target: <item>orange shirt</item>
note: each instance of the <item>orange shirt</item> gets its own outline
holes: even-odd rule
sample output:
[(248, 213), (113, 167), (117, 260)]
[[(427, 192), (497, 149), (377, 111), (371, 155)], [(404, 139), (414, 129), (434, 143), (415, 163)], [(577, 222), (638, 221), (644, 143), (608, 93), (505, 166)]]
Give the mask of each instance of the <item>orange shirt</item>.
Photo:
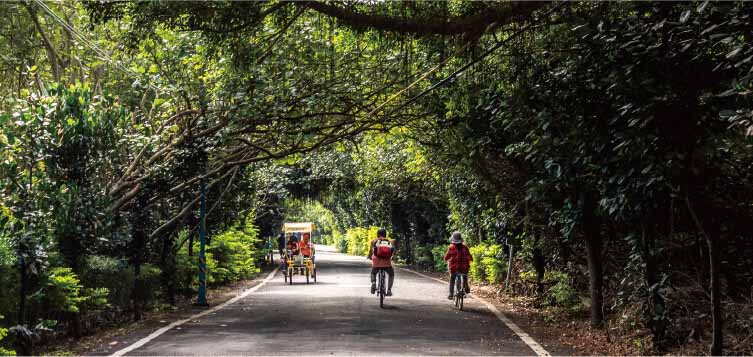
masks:
[(310, 241), (302, 241), (299, 246), (301, 254), (305, 255), (303, 256), (309, 256), (310, 258), (312, 251), (312, 245)]

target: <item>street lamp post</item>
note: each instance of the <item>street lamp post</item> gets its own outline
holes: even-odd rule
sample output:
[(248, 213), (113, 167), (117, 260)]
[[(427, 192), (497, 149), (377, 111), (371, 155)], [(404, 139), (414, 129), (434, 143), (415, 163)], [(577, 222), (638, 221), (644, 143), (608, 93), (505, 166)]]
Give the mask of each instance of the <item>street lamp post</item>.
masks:
[(200, 243), (199, 256), (199, 284), (197, 301), (195, 305), (202, 306), (208, 306), (206, 295), (206, 258), (205, 254), (206, 234), (206, 180), (205, 176), (206, 166), (206, 161), (202, 159), (201, 166), (200, 195), (200, 211), (199, 234)]

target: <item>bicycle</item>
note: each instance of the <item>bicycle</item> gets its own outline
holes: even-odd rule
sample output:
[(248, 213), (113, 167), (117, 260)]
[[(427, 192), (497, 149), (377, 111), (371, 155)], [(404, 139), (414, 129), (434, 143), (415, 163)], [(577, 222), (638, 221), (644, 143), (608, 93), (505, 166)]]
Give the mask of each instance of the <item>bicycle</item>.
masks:
[(464, 304), (464, 298), (466, 294), (465, 289), (466, 282), (467, 278), (467, 274), (458, 272), (459, 273), (455, 273), (455, 288), (454, 301), (455, 307), (462, 311)]
[(386, 295), (386, 273), (385, 269), (377, 269), (377, 288), (376, 292), (379, 299), (380, 308), (384, 308), (384, 299)]

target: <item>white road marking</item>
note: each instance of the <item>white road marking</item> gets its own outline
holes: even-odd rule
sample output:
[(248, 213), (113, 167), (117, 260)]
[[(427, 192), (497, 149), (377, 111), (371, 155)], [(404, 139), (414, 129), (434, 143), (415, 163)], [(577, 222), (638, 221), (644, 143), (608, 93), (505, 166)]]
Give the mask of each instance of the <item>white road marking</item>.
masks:
[[(484, 299), (474, 294), (474, 298), (480, 301), (501, 321), (511, 330), (539, 356), (551, 356), (551, 354), (547, 351), (527, 333), (501, 312), (497, 308), (496, 306)], [(436, 281), (444, 285), (448, 284), (448, 282), (405, 268), (399, 267), (399, 269), (415, 274), (428, 279)]]
[(132, 351), (141, 347), (168, 331), (183, 324), (200, 318), (211, 313), (213, 313), (246, 297), (254, 292), (273, 279), (279, 269), (274, 269), (262, 282), (225, 302), (221, 304), (187, 318), (173, 322), (167, 326), (161, 328), (142, 339), (124, 348), (113, 353), (111, 356), (122, 356)]

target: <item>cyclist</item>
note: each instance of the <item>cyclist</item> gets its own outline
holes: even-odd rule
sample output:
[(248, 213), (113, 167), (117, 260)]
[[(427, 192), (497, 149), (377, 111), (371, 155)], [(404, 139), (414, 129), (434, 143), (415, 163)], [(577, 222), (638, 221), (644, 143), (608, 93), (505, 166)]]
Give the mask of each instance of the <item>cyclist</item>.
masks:
[[(470, 263), (473, 259), (468, 247), (463, 242), (460, 232), (456, 231), (452, 233), (450, 240), (450, 244), (444, 257), (444, 259), (448, 264), (450, 275), (450, 282), (448, 299), (454, 299), (454, 290), (456, 275), (458, 273), (468, 274), (470, 267)], [(470, 289), (467, 277), (466, 277), (464, 286), (466, 293), (470, 293)]]
[(302, 241), (299, 243), (299, 247), (301, 254), (305, 257), (310, 258), (313, 256), (314, 250), (314, 246), (310, 241), (310, 234), (308, 233), (304, 233), (302, 237)]
[(385, 270), (389, 276), (388, 281), (388, 286), (386, 296), (393, 296), (391, 291), (394, 281), (394, 269), (391, 264), (391, 260), (395, 250), (394, 242), (386, 238), (386, 230), (380, 228), (377, 233), (377, 238), (370, 242), (367, 258), (372, 260), (372, 268), (370, 277), (371, 283), (371, 294), (374, 294), (376, 290), (376, 275), (378, 270)]

